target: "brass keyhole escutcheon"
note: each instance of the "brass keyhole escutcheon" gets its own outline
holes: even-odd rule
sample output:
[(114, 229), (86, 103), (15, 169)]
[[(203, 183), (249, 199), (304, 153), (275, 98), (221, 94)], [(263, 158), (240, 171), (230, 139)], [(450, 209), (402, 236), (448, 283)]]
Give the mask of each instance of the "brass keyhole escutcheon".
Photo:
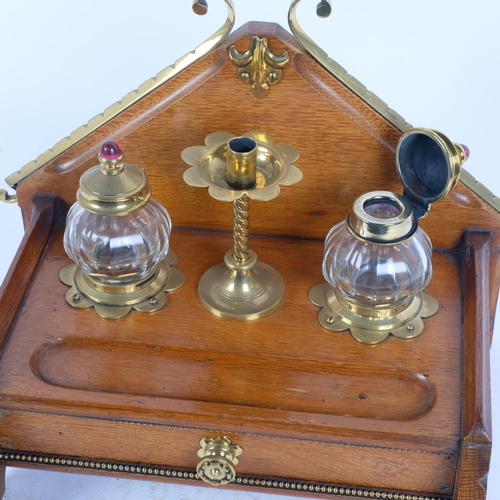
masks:
[(216, 486), (227, 484), (234, 481), (236, 477), (235, 467), (239, 462), (238, 456), (243, 452), (242, 448), (237, 445), (232, 443), (230, 439), (224, 436), (220, 436), (215, 439), (207, 438), (200, 439), (200, 449), (197, 453), (202, 460), (197, 464), (197, 473), (200, 479), (207, 483)]

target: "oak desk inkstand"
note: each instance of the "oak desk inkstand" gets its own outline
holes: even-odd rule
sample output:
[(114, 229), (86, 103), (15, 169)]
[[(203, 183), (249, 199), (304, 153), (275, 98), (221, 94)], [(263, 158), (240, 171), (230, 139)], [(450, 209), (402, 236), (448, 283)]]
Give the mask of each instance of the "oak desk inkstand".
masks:
[[(231, 0), (219, 1), (227, 6), (227, 20), (212, 37), (6, 179), (13, 191), (0, 190), (0, 200), (19, 203), (27, 231), (0, 291), (0, 492), (6, 465), (203, 485), (203, 481), (236, 489), (342, 500), (368, 498), (399, 500), (484, 500), (491, 452), (491, 405), (489, 383), (489, 351), (500, 277), (500, 202), (462, 167), (458, 183), (419, 223), (433, 244), (433, 276), (427, 291), (439, 302), (439, 312), (426, 320), (422, 335), (403, 341), (391, 335), (377, 345), (364, 345), (345, 333), (333, 333), (318, 323), (318, 308), (308, 300), (308, 291), (322, 281), (325, 236), (355, 205), (356, 214), (349, 218), (352, 231), (362, 237), (367, 215), (393, 216), (406, 204), (398, 198), (402, 182), (395, 169), (398, 141), (413, 127), (332, 60), (298, 25), (295, 0), (288, 13), (291, 34), (273, 23), (249, 23), (230, 35), (235, 17)], [(133, 312), (114, 321), (105, 320), (89, 308), (77, 310), (66, 303), (68, 287), (58, 279), (60, 270), (72, 262), (64, 250), (64, 225), (82, 176), (93, 167), (104, 140), (118, 142), (130, 163), (146, 171), (155, 198), (172, 215), (175, 249), (181, 263), (190, 262), (185, 284), (168, 297), (169, 305), (150, 314)], [(257, 260), (248, 246), (248, 201), (275, 198), (277, 202), (253, 204), (252, 230), (258, 234), (259, 257), (280, 269), (281, 276)], [(207, 210), (207, 193), (191, 186), (208, 186), (210, 197), (234, 203), (234, 240), (228, 233), (228, 204), (212, 202)], [(253, 319), (273, 311), (279, 305), (280, 311), (257, 321), (225, 321), (219, 316)], [(465, 152), (450, 144), (452, 164), (460, 164)], [(244, 132), (242, 143), (230, 134), (210, 135), (221, 130)], [(322, 0), (317, 8), (320, 15), (329, 14), (330, 2)], [(236, 169), (236, 179), (227, 177), (227, 159), (234, 151), (229, 170)], [(257, 150), (255, 185), (251, 174), (255, 142)], [(205, 12), (208, 1), (194, 0), (197, 12)], [(299, 152), (303, 176), (292, 166)], [(414, 153), (428, 151), (419, 138)], [(290, 144), (293, 148), (274, 144), (270, 136)], [(163, 287), (145, 303), (164, 296)], [(207, 272), (209, 285), (198, 281)], [(364, 193), (385, 192), (366, 199)]]

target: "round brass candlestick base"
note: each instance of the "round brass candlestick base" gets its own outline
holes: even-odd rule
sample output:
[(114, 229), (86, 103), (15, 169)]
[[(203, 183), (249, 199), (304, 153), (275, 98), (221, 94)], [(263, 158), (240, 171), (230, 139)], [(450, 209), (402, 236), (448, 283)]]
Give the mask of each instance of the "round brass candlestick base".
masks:
[(417, 337), (422, 333), (424, 326), (422, 318), (429, 318), (438, 312), (439, 304), (435, 298), (424, 292), (418, 293), (405, 304), (395, 309), (364, 310), (355, 307), (340, 296), (335, 291), (329, 284), (323, 283), (312, 288), (309, 293), (309, 299), (315, 305), (322, 308), (319, 313), (318, 320), (323, 327), (329, 330), (339, 332), (349, 329), (353, 337), (360, 342), (366, 344), (377, 344), (386, 339), (389, 334), (401, 339), (412, 339)]
[(200, 301), (207, 310), (218, 317), (247, 321), (259, 319), (271, 314), (278, 308), (283, 298), (285, 287), (284, 282), (280, 274), (270, 266), (258, 261), (257, 256), (251, 249), (249, 253), (249, 258), (243, 262), (234, 259), (231, 250), (226, 253), (224, 262), (209, 269), (200, 280), (198, 291)]
[(167, 302), (166, 292), (174, 291), (184, 283), (185, 278), (183, 273), (178, 269), (171, 267), (177, 260), (176, 252), (170, 251), (167, 256), (149, 277), (140, 282), (123, 285), (104, 285), (95, 281), (89, 276), (76, 264), (65, 266), (59, 273), (60, 280), (65, 284), (71, 287), (66, 294), (66, 300), (69, 305), (77, 309), (94, 308), (98, 315), (106, 319), (118, 319), (124, 317), (133, 309), (143, 312), (154, 312), (165, 306)]

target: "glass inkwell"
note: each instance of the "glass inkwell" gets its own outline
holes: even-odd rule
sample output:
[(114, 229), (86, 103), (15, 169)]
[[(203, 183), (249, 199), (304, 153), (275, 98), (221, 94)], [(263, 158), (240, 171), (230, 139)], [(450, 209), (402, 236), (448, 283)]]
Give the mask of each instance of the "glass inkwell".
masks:
[(199, 300), (207, 310), (218, 317), (246, 321), (263, 318), (278, 310), (285, 292), (285, 283), (280, 274), (272, 267), (258, 260), (257, 255), (249, 246), (250, 199), (268, 201), (277, 197), (280, 192), (280, 186), (288, 186), (298, 183), (302, 178), (302, 172), (293, 164), (299, 157), (298, 151), (292, 146), (275, 144), (271, 135), (261, 131), (250, 131), (239, 138), (228, 132), (215, 132), (206, 137), (204, 146), (193, 146), (182, 151), (182, 159), (191, 166), (184, 174), (184, 181), (192, 187), (208, 187), (210, 196), (218, 201), (233, 202), (233, 248), (226, 253), (223, 262), (207, 270), (200, 280), (198, 291)]
[(369, 192), (356, 199), (346, 219), (332, 228), (325, 239), (325, 253), (323, 263), (323, 272), (326, 282), (311, 289), (309, 296), (312, 303), (322, 308), (318, 318), (321, 325), (331, 331), (349, 330), (358, 341), (368, 344), (375, 344), (384, 340), (391, 332), (397, 338), (410, 339), (420, 336), (424, 327), (422, 319), (435, 315), (439, 306), (437, 300), (424, 291), (432, 278), (432, 244), (426, 233), (418, 225), (418, 220), (428, 215), (431, 204), (443, 198), (458, 182), (461, 166), (469, 156), (469, 148), (452, 142), (441, 133), (431, 129), (415, 128), (405, 133), (398, 142), (396, 153), (397, 170), (404, 187), (403, 195), (388, 191)]
[(63, 268), (60, 273), (61, 281), (71, 287), (66, 296), (67, 303), (75, 308), (93, 308), (102, 318), (117, 319), (126, 315), (132, 308), (145, 312), (154, 312), (166, 305), (167, 297), (166, 292), (179, 288), (184, 282), (184, 274), (172, 266), (178, 258), (169, 248), (171, 221), (167, 210), (157, 201), (151, 198), (151, 188), (144, 170), (136, 166), (123, 162), (123, 153), (116, 141), (106, 141), (102, 146), (98, 157), (101, 164), (88, 169), (81, 177), (76, 202), (69, 210), (64, 237), (64, 247), (67, 254), (75, 263)]

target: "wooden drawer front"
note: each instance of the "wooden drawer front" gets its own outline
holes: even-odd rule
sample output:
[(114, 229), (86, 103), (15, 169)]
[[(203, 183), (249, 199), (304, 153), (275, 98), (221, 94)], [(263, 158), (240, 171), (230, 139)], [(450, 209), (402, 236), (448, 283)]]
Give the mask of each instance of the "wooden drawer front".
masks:
[[(423, 492), (444, 495), (451, 493), (457, 464), (457, 455), (449, 455), (444, 452), (419, 452), (410, 450), (288, 438), (246, 433), (239, 434), (227, 433), (233, 442), (241, 446), (243, 450), (236, 474), (272, 478), (280, 478), (404, 491)], [(5, 410), (1, 416), (2, 437), (0, 443), (1, 449), (70, 457), (79, 457), (86, 461), (98, 460), (156, 467), (169, 466), (194, 471), (199, 460), (197, 453), (200, 438), (227, 434), (221, 431), (184, 427), (77, 417), (40, 413)]]

